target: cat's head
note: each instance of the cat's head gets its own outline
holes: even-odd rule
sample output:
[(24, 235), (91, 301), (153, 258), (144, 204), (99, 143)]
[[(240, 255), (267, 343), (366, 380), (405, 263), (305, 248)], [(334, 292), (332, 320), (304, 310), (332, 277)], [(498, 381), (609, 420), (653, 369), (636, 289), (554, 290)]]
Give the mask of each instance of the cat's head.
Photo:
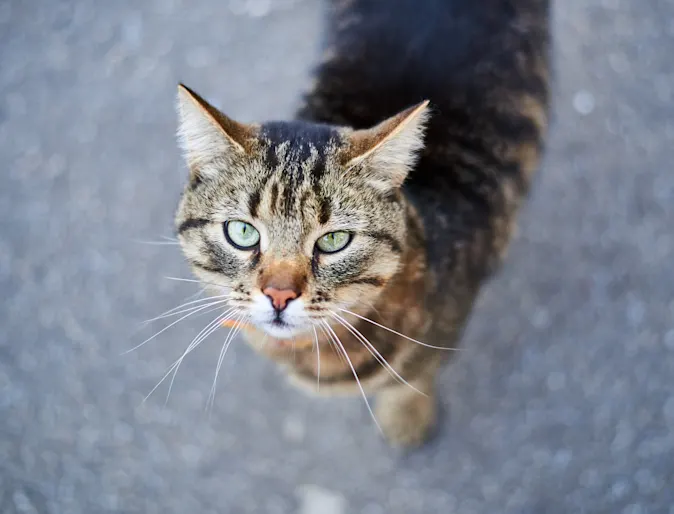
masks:
[(256, 327), (278, 339), (288, 339), (311, 331), (319, 319), (330, 321), (332, 313), (340, 314), (339, 308), (356, 309), (372, 305), (398, 270), (406, 244), (405, 210), (399, 190), (423, 143), (423, 129), (427, 114), (427, 102), (416, 105), (366, 131), (302, 122), (273, 122), (260, 125), (247, 125), (231, 120), (189, 89), (179, 87), (180, 140), (190, 171), (190, 179), (180, 204), (176, 220), (180, 243), (197, 276), (206, 284), (229, 297), (229, 304), (240, 309)]

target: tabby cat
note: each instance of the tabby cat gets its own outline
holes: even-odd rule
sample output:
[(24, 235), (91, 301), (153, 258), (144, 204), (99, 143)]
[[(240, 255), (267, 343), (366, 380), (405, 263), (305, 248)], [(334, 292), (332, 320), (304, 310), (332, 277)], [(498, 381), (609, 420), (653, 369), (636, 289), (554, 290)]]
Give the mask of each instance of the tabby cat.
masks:
[(197, 277), (227, 301), (216, 322), (232, 318), (254, 348), (284, 365), (295, 382), (318, 392), (375, 395), (374, 418), (392, 445), (417, 446), (427, 438), (436, 421), (435, 375), (457, 343), (482, 282), (497, 268), (509, 243), (516, 217), (542, 153), (548, 117), (549, 7), (547, 0), (333, 0), (328, 3), (327, 44), (312, 87), (303, 100), (295, 120), (246, 125), (229, 118), (185, 86), (179, 86), (180, 139), (191, 174), (175, 218), (180, 243)]

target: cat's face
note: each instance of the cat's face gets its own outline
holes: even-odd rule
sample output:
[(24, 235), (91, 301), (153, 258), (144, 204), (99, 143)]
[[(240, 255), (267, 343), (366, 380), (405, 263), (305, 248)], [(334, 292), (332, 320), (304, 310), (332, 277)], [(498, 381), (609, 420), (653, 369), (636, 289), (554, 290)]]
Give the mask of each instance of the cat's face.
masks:
[(405, 246), (405, 213), (399, 189), (420, 147), (426, 103), (415, 107), (365, 132), (300, 122), (272, 123), (259, 126), (242, 125), (225, 117), (190, 90), (180, 88), (181, 139), (191, 171), (191, 180), (184, 193), (176, 219), (181, 244), (198, 277), (218, 294), (228, 295), (229, 303), (259, 329), (278, 339), (289, 339), (312, 331), (321, 320), (329, 322), (343, 310), (371, 306), (398, 269)]

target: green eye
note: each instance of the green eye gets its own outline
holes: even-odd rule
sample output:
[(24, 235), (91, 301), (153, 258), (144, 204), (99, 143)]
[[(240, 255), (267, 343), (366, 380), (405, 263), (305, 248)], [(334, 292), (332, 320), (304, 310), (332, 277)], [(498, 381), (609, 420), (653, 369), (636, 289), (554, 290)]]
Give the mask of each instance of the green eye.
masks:
[(236, 248), (242, 250), (249, 250), (256, 246), (260, 240), (259, 232), (250, 224), (243, 221), (235, 220), (226, 222), (225, 225), (224, 230), (226, 238), (230, 244)]
[(324, 253), (334, 253), (344, 249), (347, 246), (351, 239), (351, 233), (343, 231), (337, 231), (326, 234), (318, 239), (316, 242), (316, 246), (318, 250)]

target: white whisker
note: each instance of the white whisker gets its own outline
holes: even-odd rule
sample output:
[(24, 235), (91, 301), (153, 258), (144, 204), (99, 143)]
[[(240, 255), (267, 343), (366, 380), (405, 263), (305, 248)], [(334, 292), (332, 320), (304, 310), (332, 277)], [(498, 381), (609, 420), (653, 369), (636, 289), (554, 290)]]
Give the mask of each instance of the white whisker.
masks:
[(325, 321), (319, 318), (319, 327), (326, 336), (328, 338), (327, 341), (331, 349), (335, 352), (339, 359), (341, 363), (346, 364), (343, 356), (334, 344), (330, 335), (326, 330), (323, 325)]
[[(160, 315), (156, 317), (146, 320), (142, 322), (142, 326), (145, 326), (155, 321), (179, 315), (183, 313), (192, 311), (201, 307), (206, 307), (214, 305), (221, 305), (228, 302), (227, 298), (226, 299), (218, 300), (205, 304), (197, 305), (176, 311)], [(209, 299), (203, 299), (205, 301)]]
[(448, 347), (443, 347), (431, 345), (417, 340), (403, 334), (385, 326), (370, 319), (348, 310), (341, 308), (337, 308), (341, 311), (350, 314), (370, 323), (378, 327), (388, 331), (406, 339), (410, 341), (429, 348), (441, 350), (460, 351), (460, 349)]
[[(153, 393), (166, 379), (172, 371), (177, 370), (181, 363), (184, 358), (192, 351), (193, 347), (190, 345), (186, 351), (182, 354), (180, 358), (175, 361), (168, 369), (160, 380), (154, 387), (145, 397), (142, 402), (143, 404)], [(224, 315), (223, 313), (216, 318), (216, 320)], [(175, 379), (175, 373), (171, 383), (172, 387), (173, 380)], [(208, 324), (210, 325), (214, 322), (212, 321)], [(168, 395), (169, 393), (170, 394), (171, 387), (170, 387)], [(168, 400), (168, 396), (167, 394), (167, 402)]]
[(169, 397), (179, 368), (184, 358), (213, 333), (218, 330), (222, 322), (237, 314), (239, 312), (232, 308), (219, 315), (215, 318), (196, 336), (178, 360), (174, 363), (175, 367), (171, 381), (167, 392), (166, 403), (168, 403)]
[(343, 345), (334, 331), (326, 321), (321, 321), (330, 334), (338, 348), (342, 351), (353, 374), (358, 387), (365, 402), (367, 408), (373, 420), (379, 431), (383, 434), (383, 432), (370, 405), (366, 395), (356, 371)]
[[(145, 403), (147, 400), (154, 392), (166, 379), (170, 375), (172, 371), (177, 370), (180, 364), (187, 354), (194, 348), (188, 346), (188, 350), (185, 351), (180, 358), (173, 363), (168, 369), (163, 376), (159, 381), (153, 388), (145, 397), (141, 403)], [(219, 317), (224, 316), (223, 313), (216, 318), (216, 321)], [(210, 325), (214, 322), (212, 321), (208, 324)], [(175, 374), (173, 378), (175, 380)], [(169, 389), (169, 395), (170, 393), (170, 387)], [(167, 396), (167, 402), (168, 400), (168, 394)]]
[(426, 397), (427, 395), (412, 385), (399, 374), (389, 363), (369, 340), (357, 329), (345, 319), (333, 312), (332, 316), (353, 335), (364, 344), (370, 353), (389, 373), (392, 377), (406, 385), (418, 393)]
[(320, 356), (320, 345), (315, 325), (312, 325), (313, 330), (314, 334), (314, 338), (316, 346), (317, 356), (317, 391), (321, 390), (320, 389), (320, 363), (321, 365)]
[(217, 283), (213, 282), (209, 282), (201, 279), (198, 280), (179, 277), (165, 276), (161, 278), (169, 280), (183, 282), (195, 283), (202, 284), (211, 285), (219, 288), (226, 289), (227, 287), (222, 284)]
[(201, 283), (201, 281), (199, 280), (185, 278), (168, 276), (164, 276), (163, 278), (174, 281), (186, 282), (195, 283)]
[(205, 286), (204, 288), (203, 286), (201, 289), (193, 294), (192, 294), (185, 298), (185, 301), (189, 301), (194, 299), (198, 299), (206, 290)]
[(219, 295), (202, 298), (186, 302), (178, 306), (168, 310), (162, 313), (156, 317), (144, 321), (140, 324), (146, 324), (159, 319), (186, 307), (190, 305), (193, 305), (213, 300), (226, 299), (230, 296), (227, 294), (223, 295)]
[(206, 305), (200, 306), (194, 310), (186, 314), (177, 320), (173, 322), (139, 344), (132, 348), (122, 353), (121, 355), (125, 355), (134, 351), (154, 339), (167, 330), (185, 319), (190, 316), (198, 312), (211, 306), (213, 304), (208, 304)]
[[(236, 320), (234, 326), (230, 331), (222, 347), (218, 360), (211, 390), (209, 396), (211, 412), (212, 412), (214, 406), (217, 383), (217, 379), (226, 353), (234, 339), (234, 338), (240, 330), (248, 316), (249, 315), (244, 314)], [(208, 408), (208, 400), (207, 402), (207, 410)]]

